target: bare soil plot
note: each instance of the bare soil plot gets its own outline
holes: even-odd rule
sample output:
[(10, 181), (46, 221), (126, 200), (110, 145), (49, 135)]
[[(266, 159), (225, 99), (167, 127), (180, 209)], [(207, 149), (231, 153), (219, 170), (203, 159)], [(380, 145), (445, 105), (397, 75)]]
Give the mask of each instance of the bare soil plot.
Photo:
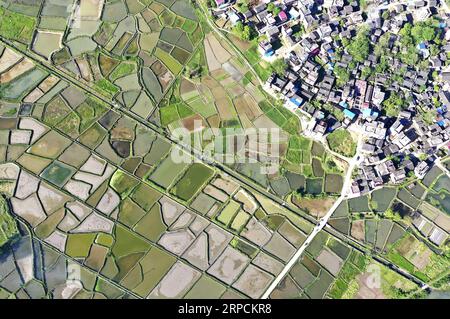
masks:
[(235, 249), (231, 247), (227, 247), (223, 253), (216, 261), (208, 270), (208, 273), (214, 276), (228, 284), (232, 284), (243, 270), (245, 269), (250, 260), (247, 256)]
[(365, 274), (358, 275), (357, 279), (358, 281), (358, 286), (359, 288), (355, 296), (356, 299), (384, 299), (386, 298), (382, 291), (383, 290), (379, 287), (374, 286), (376, 285), (370, 284), (373, 282), (371, 278), (372, 274), (370, 273), (363, 273)]
[(217, 60), (220, 64), (223, 64), (228, 61), (231, 57), (230, 53), (226, 50), (212, 33), (208, 34), (210, 35), (207, 35), (206, 39), (209, 43), (212, 49), (213, 47), (214, 49), (214, 54)]
[(249, 119), (249, 120), (253, 120), (257, 117), (263, 113), (258, 109), (260, 108), (253, 108), (247, 103), (247, 99), (244, 99), (246, 98), (242, 96), (237, 98), (234, 101), (236, 108), (237, 112), (240, 113), (242, 112), (246, 114)]
[(316, 259), (319, 263), (327, 269), (331, 274), (335, 276), (338, 274), (344, 263), (342, 259), (328, 249), (323, 249), (319, 255)]
[(40, 55), (49, 60), (52, 54), (52, 53), (57, 51), (61, 48), (61, 44), (63, 33), (57, 32), (38, 31), (35, 36), (35, 40), (33, 44), (33, 50)]
[(249, 265), (244, 271), (237, 281), (232, 286), (244, 293), (248, 296), (255, 299), (261, 297), (270, 284), (273, 278), (273, 276), (264, 271), (259, 268), (252, 265)]
[(226, 202), (224, 201), (228, 200), (229, 196), (221, 190), (211, 185), (207, 185), (204, 190), (203, 190), (205, 194), (207, 194), (216, 199), (222, 202)]
[(80, 18), (84, 20), (96, 20), (100, 18), (102, 11), (104, 3), (104, 0), (80, 0)]
[(204, 120), (200, 115), (196, 114), (181, 120), (181, 122), (182, 126), (191, 132), (192, 132), (204, 129), (207, 126)]
[(200, 277), (201, 273), (194, 269), (181, 262), (177, 262), (170, 270), (168, 273), (155, 288), (150, 294), (147, 298), (179, 298), (183, 297), (185, 293), (189, 290)]
[(320, 218), (324, 216), (329, 210), (332, 206), (336, 199), (330, 198), (319, 198), (321, 199), (307, 198), (293, 197), (292, 200), (293, 203), (300, 208), (306, 210), (310, 214), (315, 217)]
[(357, 221), (353, 221), (351, 229), (351, 236), (358, 240), (363, 241), (365, 240), (365, 227), (364, 220), (355, 220)]
[(183, 258), (189, 261), (193, 265), (201, 269), (201, 270), (205, 270), (209, 267), (208, 254), (209, 247), (208, 246), (208, 238), (206, 233), (202, 233), (197, 237), (192, 245), (187, 249), (183, 255)]
[(285, 262), (287, 262), (292, 256), (295, 252), (295, 248), (285, 239), (279, 234), (275, 233), (272, 237), (270, 241), (264, 246), (264, 249), (273, 254)]
[(300, 230), (295, 227), (287, 220), (285, 220), (285, 222), (278, 228), (278, 232), (293, 245), (297, 248), (301, 248), (300, 247), (306, 239), (306, 235), (301, 232)]
[(184, 230), (179, 230), (171, 232), (167, 232), (163, 234), (158, 243), (167, 250), (179, 256), (186, 250), (195, 239), (195, 236), (188, 230), (182, 229)]
[(232, 104), (229, 98), (225, 97), (227, 98), (223, 98), (216, 100), (216, 103), (215, 103), (221, 119), (226, 121), (227, 120), (231, 120), (236, 118), (236, 113)]
[(22, 56), (16, 53), (10, 49), (6, 48), (1, 56), (0, 61), (0, 73), (3, 72), (8, 69), (16, 63), (22, 59)]
[(52, 75), (48, 77), (39, 85), (39, 87), (43, 92), (48, 92), (59, 80), (58, 78)]
[[(208, 235), (209, 257), (209, 262), (210, 264), (214, 262), (225, 249), (231, 240), (232, 239), (232, 235), (228, 233), (214, 224), (210, 224), (205, 231)], [(234, 255), (234, 253), (232, 252), (229, 254)]]
[(241, 236), (260, 246), (262, 246), (266, 244), (270, 239), (272, 234), (270, 230), (255, 218), (253, 216), (247, 224), (243, 232), (241, 232)]
[(214, 54), (212, 49), (210, 45), (208, 40), (205, 39), (204, 43), (205, 53), (209, 71), (212, 71), (217, 70), (221, 68), (221, 64), (218, 60)]
[(283, 268), (283, 264), (274, 258), (263, 252), (259, 252), (252, 262), (252, 263), (265, 270), (273, 274), (273, 275), (277, 275), (281, 272)]
[(44, 92), (38, 88), (36, 88), (28, 94), (24, 99), (23, 101), (26, 103), (33, 103), (35, 102), (44, 95)]
[(19, 76), (30, 70), (34, 67), (34, 65), (30, 60), (25, 58), (26, 59), (22, 59), (19, 63), (17, 63), (6, 72), (0, 75), (0, 84), (8, 83), (9, 82)]

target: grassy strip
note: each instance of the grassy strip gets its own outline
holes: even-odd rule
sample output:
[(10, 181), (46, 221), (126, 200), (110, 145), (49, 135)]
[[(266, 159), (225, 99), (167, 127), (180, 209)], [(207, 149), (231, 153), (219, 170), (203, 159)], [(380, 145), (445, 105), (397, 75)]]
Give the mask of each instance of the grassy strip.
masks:
[(13, 218), (9, 213), (9, 209), (6, 200), (0, 195), (0, 248), (8, 242), (13, 238), (19, 234), (16, 222)]

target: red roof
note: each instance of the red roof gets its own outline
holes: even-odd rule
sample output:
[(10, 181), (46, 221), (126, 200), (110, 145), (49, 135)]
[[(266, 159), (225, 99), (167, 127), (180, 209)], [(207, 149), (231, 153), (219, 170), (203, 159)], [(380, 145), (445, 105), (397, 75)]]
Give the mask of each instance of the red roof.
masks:
[(278, 16), (282, 21), (283, 19), (283, 21), (288, 19), (287, 14), (283, 11), (281, 11), (278, 15)]

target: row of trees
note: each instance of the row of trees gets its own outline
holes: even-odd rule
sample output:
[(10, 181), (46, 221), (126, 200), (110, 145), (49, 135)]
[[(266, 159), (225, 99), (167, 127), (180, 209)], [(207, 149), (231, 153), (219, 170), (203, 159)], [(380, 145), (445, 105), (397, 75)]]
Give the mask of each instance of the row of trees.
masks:
[(243, 40), (250, 41), (256, 38), (258, 35), (255, 29), (248, 25), (245, 25), (240, 21), (236, 23), (236, 24), (233, 28), (233, 33)]

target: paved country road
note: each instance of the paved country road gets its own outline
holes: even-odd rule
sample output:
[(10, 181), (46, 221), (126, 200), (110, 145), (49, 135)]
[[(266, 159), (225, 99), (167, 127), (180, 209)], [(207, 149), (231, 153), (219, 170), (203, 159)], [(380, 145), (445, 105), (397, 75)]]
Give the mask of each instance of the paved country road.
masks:
[(361, 163), (362, 159), (360, 155), (362, 144), (362, 136), (360, 135), (358, 140), (357, 150), (355, 156), (351, 160), (349, 164), (348, 170), (344, 181), (343, 186), (340, 197), (336, 201), (324, 217), (320, 219), (319, 223), (316, 225), (311, 233), (303, 244), (296, 252), (280, 273), (275, 279), (263, 295), (262, 298), (267, 299), (280, 282), (290, 270), (297, 261), (304, 251), (313, 240), (318, 233), (326, 226), (329, 219), (337, 208), (341, 203), (347, 196), (350, 189), (351, 182), (352, 178), (352, 173), (355, 167)]

